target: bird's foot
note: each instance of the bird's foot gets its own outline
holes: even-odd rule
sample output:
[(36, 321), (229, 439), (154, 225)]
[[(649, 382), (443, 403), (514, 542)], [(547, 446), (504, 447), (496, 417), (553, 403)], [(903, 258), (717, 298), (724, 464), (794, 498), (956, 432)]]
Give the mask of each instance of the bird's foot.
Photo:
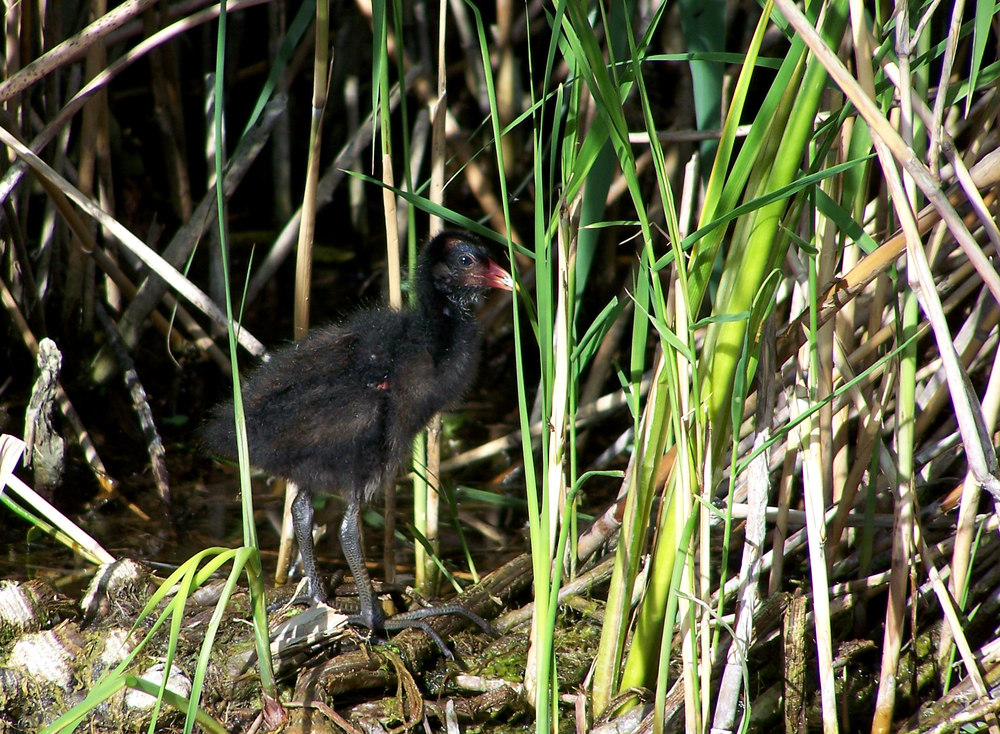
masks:
[(497, 636), (498, 632), (488, 621), (460, 604), (423, 607), (400, 613), (386, 619), (386, 623), (399, 621), (401, 629), (407, 626), (406, 621), (423, 620), (432, 617), (457, 614), (473, 622), (491, 636)]
[(421, 630), (427, 634), (446, 658), (456, 663), (456, 658), (441, 636), (430, 624), (427, 620), (433, 617), (456, 614), (462, 616), (476, 624), (489, 634), (496, 637), (497, 632), (485, 619), (460, 605), (453, 604), (442, 606), (424, 607), (386, 617), (380, 606), (376, 606), (369, 615), (362, 613), (349, 616), (347, 621), (349, 625), (368, 629), (377, 637), (387, 639), (386, 632), (415, 628)]
[(308, 577), (303, 577), (299, 582), (292, 596), (285, 604), (285, 606), (303, 605), (308, 606), (323, 604), (328, 604), (328, 598), (321, 584), (317, 579), (312, 579)]
[(419, 608), (388, 617), (384, 620), (383, 625), (386, 630), (400, 630), (410, 628), (418, 628), (425, 632), (434, 642), (444, 656), (451, 661), (455, 661), (454, 655), (445, 643), (438, 632), (434, 629), (427, 620), (433, 617), (456, 614), (462, 616), (476, 624), (493, 637), (497, 634), (495, 629), (483, 618), (462, 606), (457, 604)]

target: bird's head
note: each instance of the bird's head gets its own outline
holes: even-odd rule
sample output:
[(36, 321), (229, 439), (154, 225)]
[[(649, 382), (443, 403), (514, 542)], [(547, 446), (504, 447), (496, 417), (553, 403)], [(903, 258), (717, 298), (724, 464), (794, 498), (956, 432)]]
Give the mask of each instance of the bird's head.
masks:
[(456, 304), (464, 307), (475, 303), (488, 288), (512, 290), (513, 280), (510, 274), (490, 258), (488, 248), (478, 237), (466, 232), (446, 231), (435, 236), (427, 245), (422, 253), (419, 265), (425, 280), (434, 290)]

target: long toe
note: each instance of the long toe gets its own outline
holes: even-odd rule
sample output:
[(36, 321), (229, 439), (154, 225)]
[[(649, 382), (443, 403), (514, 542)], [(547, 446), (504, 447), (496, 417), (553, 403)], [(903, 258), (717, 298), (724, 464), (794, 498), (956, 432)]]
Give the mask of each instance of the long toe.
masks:
[[(398, 620), (402, 623), (408, 620), (424, 620), (428, 618), (447, 615), (459, 615), (475, 623), (488, 634), (492, 636), (498, 636), (497, 630), (486, 620), (477, 614), (459, 604), (419, 608), (395, 615), (386, 620), (387, 629), (389, 621)], [(404, 628), (403, 624), (398, 628)]]
[(397, 615), (386, 619), (385, 624), (386, 630), (401, 630), (415, 628), (422, 630), (429, 636), (447, 660), (455, 662), (456, 658), (451, 650), (445, 643), (438, 632), (426, 621), (426, 618), (403, 618), (405, 615)]
[(415, 628), (422, 630), (431, 638), (444, 656), (451, 661), (458, 662), (450, 648), (446, 645), (439, 633), (434, 629), (427, 620), (431, 618), (447, 615), (459, 615), (475, 623), (491, 636), (496, 636), (497, 632), (486, 620), (461, 605), (449, 605), (420, 608), (401, 613), (385, 619), (384, 626), (386, 630), (400, 630)]

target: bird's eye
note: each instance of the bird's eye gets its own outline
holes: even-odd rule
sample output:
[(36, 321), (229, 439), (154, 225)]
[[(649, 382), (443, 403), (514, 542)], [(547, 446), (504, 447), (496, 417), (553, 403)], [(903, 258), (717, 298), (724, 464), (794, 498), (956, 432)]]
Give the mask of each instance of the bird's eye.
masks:
[(467, 268), (473, 266), (474, 260), (472, 256), (468, 254), (463, 254), (459, 256), (458, 261), (460, 266)]

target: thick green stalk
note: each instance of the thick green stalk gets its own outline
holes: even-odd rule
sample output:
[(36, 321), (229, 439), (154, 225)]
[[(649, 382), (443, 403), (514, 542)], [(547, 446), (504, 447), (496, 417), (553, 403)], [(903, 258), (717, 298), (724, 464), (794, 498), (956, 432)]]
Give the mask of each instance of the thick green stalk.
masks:
[(605, 620), (595, 666), (592, 697), (595, 714), (603, 712), (619, 688), (621, 664), (629, 619), (628, 607), (645, 546), (652, 502), (656, 488), (656, 476), (667, 440), (669, 403), (668, 394), (669, 387), (666, 367), (662, 358), (657, 367), (643, 414), (631, 466), (627, 498), (615, 560), (615, 564), (605, 609)]
[[(763, 207), (757, 213), (745, 239), (735, 241), (726, 261), (717, 304), (713, 310), (717, 314), (748, 314), (771, 270), (782, 262), (789, 239), (780, 233), (779, 226), (787, 207), (786, 201), (778, 200)], [(751, 325), (748, 319), (715, 321), (709, 326), (705, 343), (706, 360), (702, 362), (703, 394), (707, 399), (709, 420), (713, 430), (712, 456), (718, 458), (730, 443), (732, 390), (746, 332)], [(770, 163), (770, 171), (755, 195), (761, 195), (788, 185), (798, 176), (807, 144), (813, 135), (814, 121), (827, 81), (827, 74), (820, 63), (807, 64), (801, 85), (792, 102), (787, 124), (782, 130), (772, 130), (774, 135), (781, 134), (781, 141)], [(824, 36), (830, 39), (841, 39), (846, 22), (847, 0), (837, 0), (826, 8)]]
[[(634, 44), (630, 32), (629, 36), (632, 70), (641, 105), (656, 175), (657, 189), (675, 259), (673, 273), (678, 296), (675, 310), (679, 324), (670, 316), (662, 292), (654, 290), (654, 312), (650, 317), (660, 336), (664, 383), (663, 406), (656, 409), (657, 422), (653, 429), (658, 436), (656, 453), (644, 457), (650, 472), (643, 477), (648, 486), (645, 490), (650, 496), (659, 490), (660, 465), (667, 446), (679, 439), (683, 428), (680, 424), (682, 393), (687, 394), (689, 386), (679, 380), (679, 359), (688, 364), (692, 356), (687, 344), (677, 336), (677, 332), (686, 334), (689, 330), (687, 297), (688, 289), (687, 264), (680, 246), (681, 240), (669, 173), (657, 135), (656, 124), (642, 74), (641, 49)], [(691, 497), (681, 496), (681, 492), (692, 493), (692, 485), (668, 481), (660, 513), (647, 590), (641, 608), (619, 688), (623, 690), (635, 686), (655, 686), (657, 659), (665, 623), (671, 628), (666, 634), (672, 635), (672, 621), (665, 618), (668, 594), (677, 590), (672, 582), (674, 562), (678, 549), (678, 533), (685, 520)], [(679, 455), (680, 462), (688, 462), (687, 455)], [(649, 275), (655, 281), (655, 272)]]

